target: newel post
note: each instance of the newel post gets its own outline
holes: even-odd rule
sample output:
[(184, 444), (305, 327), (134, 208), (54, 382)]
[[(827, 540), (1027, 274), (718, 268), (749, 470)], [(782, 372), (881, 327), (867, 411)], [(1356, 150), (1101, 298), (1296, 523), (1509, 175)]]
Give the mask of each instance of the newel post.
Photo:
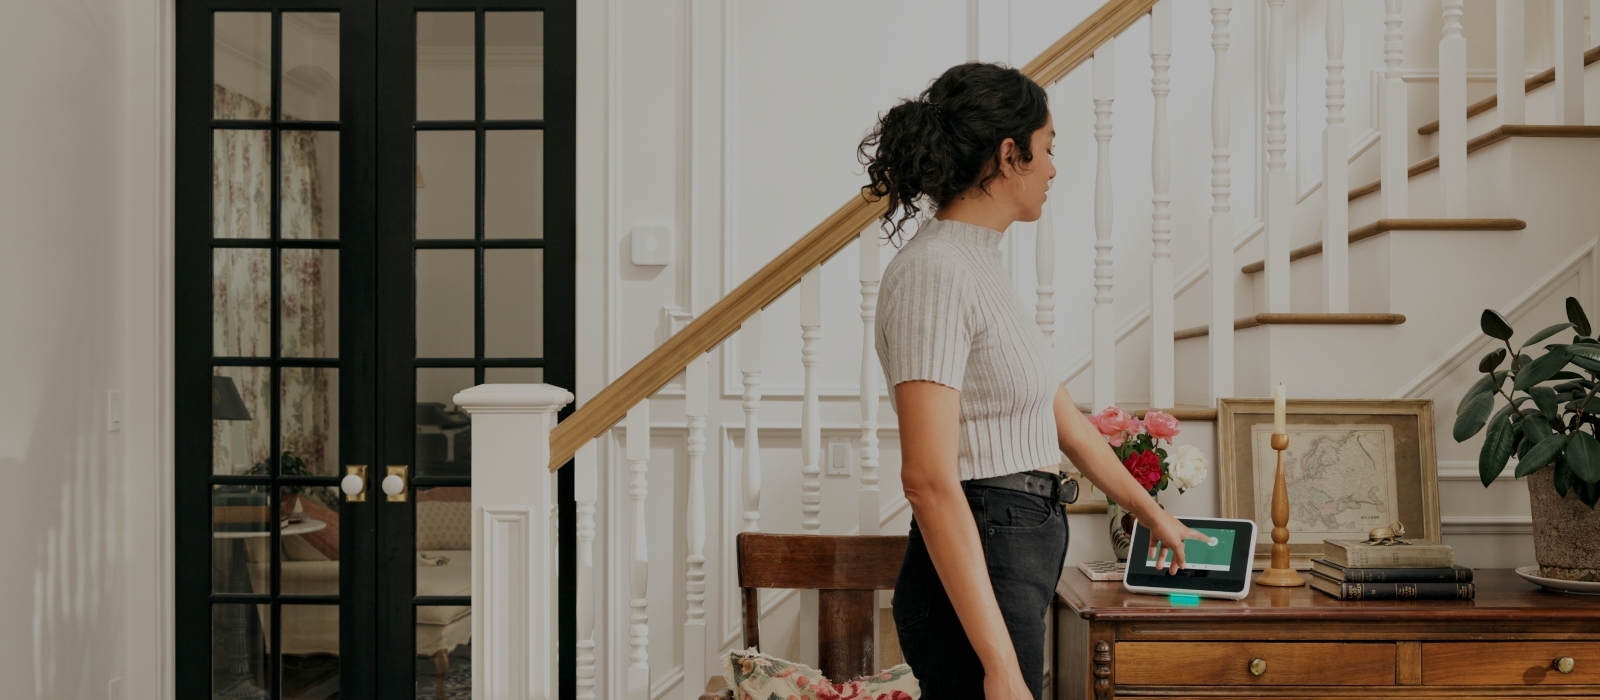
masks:
[(472, 579), (473, 687), (478, 698), (548, 699), (557, 697), (556, 627), (557, 538), (555, 476), (546, 470), (550, 452), (549, 434), (556, 424), (557, 412), (575, 399), (568, 390), (545, 384), (494, 384), (477, 386), (455, 394), (454, 402), (471, 415), (474, 449), (472, 504)]

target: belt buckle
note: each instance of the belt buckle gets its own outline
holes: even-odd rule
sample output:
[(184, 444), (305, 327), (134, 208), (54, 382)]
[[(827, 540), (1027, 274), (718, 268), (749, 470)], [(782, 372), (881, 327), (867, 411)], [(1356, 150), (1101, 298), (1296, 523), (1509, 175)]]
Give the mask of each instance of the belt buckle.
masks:
[(1077, 480), (1062, 474), (1059, 484), (1058, 494), (1060, 502), (1065, 505), (1070, 505), (1075, 503), (1079, 495), (1079, 484)]

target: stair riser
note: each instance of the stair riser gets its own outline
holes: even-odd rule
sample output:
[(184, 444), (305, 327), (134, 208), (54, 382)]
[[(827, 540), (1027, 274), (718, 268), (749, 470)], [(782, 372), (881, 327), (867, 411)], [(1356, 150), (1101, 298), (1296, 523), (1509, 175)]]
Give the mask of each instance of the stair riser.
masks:
[[(1548, 84), (1531, 92), (1525, 93), (1525, 119), (1524, 124), (1561, 124), (1556, 104), (1557, 90), (1553, 84)], [(1587, 66), (1585, 73), (1586, 124), (1597, 124), (1596, 118), (1600, 115), (1600, 62)], [(1416, 133), (1417, 124), (1410, 129), (1410, 156), (1413, 162), (1438, 154), (1438, 133), (1422, 135)], [(1485, 133), (1502, 123), (1498, 106), (1468, 118), (1466, 131), (1470, 138)], [(1485, 84), (1488, 91), (1479, 95), (1477, 82), (1469, 85), (1468, 100), (1469, 105), (1493, 93), (1493, 84)]]

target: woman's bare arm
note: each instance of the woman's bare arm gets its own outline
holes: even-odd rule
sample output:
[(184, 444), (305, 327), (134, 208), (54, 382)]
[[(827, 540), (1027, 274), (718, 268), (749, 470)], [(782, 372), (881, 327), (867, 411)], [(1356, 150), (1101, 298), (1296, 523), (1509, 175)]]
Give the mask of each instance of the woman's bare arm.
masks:
[(1182, 539), (1207, 540), (1206, 536), (1184, 525), (1155, 502), (1120, 462), (1105, 439), (1076, 407), (1068, 390), (1063, 385), (1058, 391), (1054, 404), (1060, 448), (1085, 477), (1116, 502), (1129, 510), (1152, 533), (1150, 555), (1161, 562), (1167, 553), (1158, 551), (1164, 547), (1173, 553), (1168, 573), (1175, 573), (1184, 563)]
[(984, 666), (987, 698), (1033, 698), (1022, 677), (1016, 654), (990, 581), (978, 531), (959, 478), (957, 462), (959, 443), (959, 391), (933, 382), (911, 381), (894, 386), (902, 452), (901, 478), (904, 491), (940, 579), (969, 640)]

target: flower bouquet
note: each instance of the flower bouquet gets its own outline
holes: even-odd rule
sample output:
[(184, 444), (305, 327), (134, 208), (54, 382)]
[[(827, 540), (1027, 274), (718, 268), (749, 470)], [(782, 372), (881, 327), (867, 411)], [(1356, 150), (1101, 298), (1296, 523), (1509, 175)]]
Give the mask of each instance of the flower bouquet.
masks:
[[(1192, 445), (1174, 446), (1172, 441), (1179, 433), (1179, 420), (1171, 414), (1157, 410), (1148, 410), (1143, 420), (1121, 407), (1111, 406), (1088, 417), (1136, 481), (1154, 497), (1162, 490), (1175, 486), (1180, 494), (1202, 483), (1208, 474), (1208, 462), (1202, 451)], [(1118, 561), (1125, 561), (1131, 538), (1133, 515), (1107, 497), (1111, 539)]]

